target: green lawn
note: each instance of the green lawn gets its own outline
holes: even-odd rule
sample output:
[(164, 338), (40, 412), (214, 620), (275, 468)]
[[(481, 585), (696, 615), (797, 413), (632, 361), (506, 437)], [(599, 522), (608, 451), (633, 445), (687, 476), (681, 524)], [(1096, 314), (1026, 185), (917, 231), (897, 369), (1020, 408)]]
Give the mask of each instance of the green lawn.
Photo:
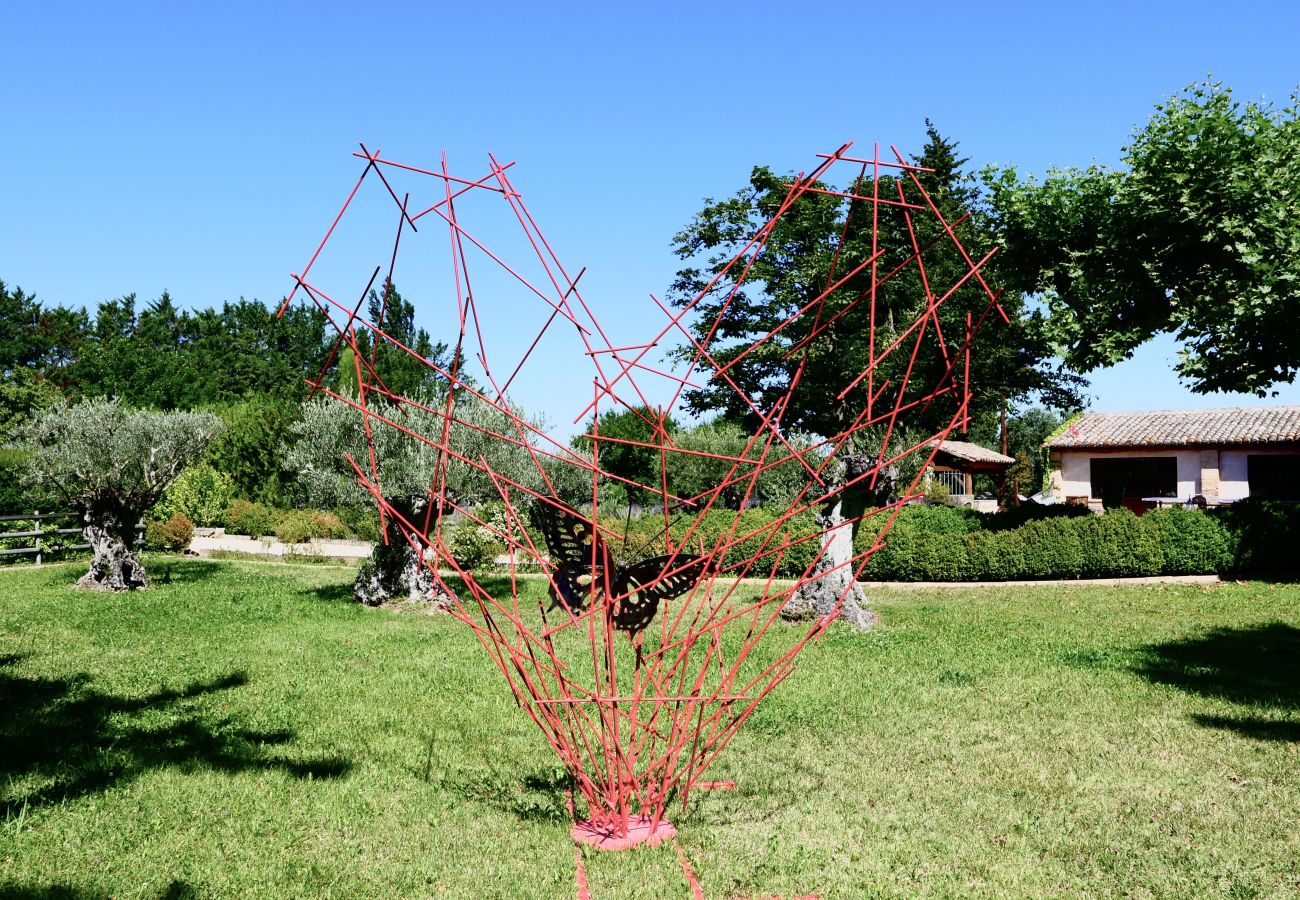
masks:
[[(804, 655), (802, 667), (751, 720), (708, 777), (736, 779), (738, 791), (708, 793), (674, 821), (708, 898), (811, 894), (823, 897), (1272, 897), (1300, 895), (1300, 585), (1253, 583), (1210, 587), (1022, 588), (877, 593), (883, 624), (866, 636), (837, 630)], [(170, 572), (170, 582), (128, 597), (73, 593), (77, 565), (0, 571), (0, 897), (574, 897), (574, 861), (556, 762), (467, 631), (446, 617), (369, 611), (349, 602), (347, 568), (158, 558), (149, 561), (155, 577)], [(593, 897), (688, 898), (674, 850), (666, 847), (585, 857)]]

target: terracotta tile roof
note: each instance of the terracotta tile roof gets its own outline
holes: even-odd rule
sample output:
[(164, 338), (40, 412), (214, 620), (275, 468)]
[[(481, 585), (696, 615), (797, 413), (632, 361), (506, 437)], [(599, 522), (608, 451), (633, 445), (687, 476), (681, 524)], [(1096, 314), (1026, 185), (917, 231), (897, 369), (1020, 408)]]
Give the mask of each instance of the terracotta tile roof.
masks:
[(939, 450), (954, 457), (972, 462), (987, 463), (1010, 464), (1015, 463), (1015, 459), (973, 443), (958, 441), (945, 440), (940, 442)]
[(1281, 405), (1268, 407), (1246, 408), (1241, 407), (1193, 410), (1167, 410), (1144, 412), (1087, 413), (1045, 444), (1052, 449), (1083, 448), (1125, 448), (1300, 443), (1300, 405)]

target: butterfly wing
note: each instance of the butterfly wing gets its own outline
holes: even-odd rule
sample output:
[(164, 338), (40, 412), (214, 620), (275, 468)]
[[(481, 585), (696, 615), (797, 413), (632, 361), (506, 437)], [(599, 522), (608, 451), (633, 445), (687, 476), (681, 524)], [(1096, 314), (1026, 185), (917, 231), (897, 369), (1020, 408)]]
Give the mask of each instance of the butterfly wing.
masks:
[[(613, 617), (616, 627), (634, 634), (647, 627), (654, 617), (661, 601), (673, 599), (691, 590), (708, 569), (708, 557), (679, 554), (675, 556), (658, 556), (621, 568), (616, 589), (617, 595), (628, 594), (616, 602)], [(670, 569), (672, 574), (663, 575)]]
[[(603, 582), (603, 573), (609, 567), (608, 551), (596, 532), (592, 523), (571, 507), (559, 507), (546, 503), (538, 503), (532, 507), (531, 518), (533, 523), (541, 532), (549, 554), (556, 567), (549, 592), (556, 604), (563, 603), (570, 611), (579, 612), (588, 606), (594, 593)], [(594, 551), (594, 572), (597, 588), (592, 588)]]

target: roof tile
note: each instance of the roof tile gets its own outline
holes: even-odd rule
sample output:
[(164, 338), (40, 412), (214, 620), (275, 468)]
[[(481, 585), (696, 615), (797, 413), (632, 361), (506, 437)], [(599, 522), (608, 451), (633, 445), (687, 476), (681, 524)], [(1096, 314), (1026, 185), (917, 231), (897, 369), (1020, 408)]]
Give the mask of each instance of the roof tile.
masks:
[(1243, 445), (1300, 443), (1300, 405), (1282, 405), (1268, 407), (1097, 413), (1087, 413), (1045, 444), (1050, 449), (1168, 447), (1210, 445)]

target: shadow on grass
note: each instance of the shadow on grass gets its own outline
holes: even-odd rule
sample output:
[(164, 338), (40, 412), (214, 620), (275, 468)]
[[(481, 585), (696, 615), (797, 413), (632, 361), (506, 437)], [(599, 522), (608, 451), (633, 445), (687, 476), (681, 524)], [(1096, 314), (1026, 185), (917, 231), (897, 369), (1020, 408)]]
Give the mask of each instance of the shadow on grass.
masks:
[(160, 689), (141, 697), (117, 697), (93, 688), (90, 676), (80, 673), (64, 678), (27, 677), (7, 671), (21, 659), (13, 654), (0, 657), (0, 780), (9, 786), (0, 804), (0, 817), (19, 815), (25, 810), (103, 790), (153, 769), (173, 767), (183, 770), (205, 769), (232, 772), (256, 769), (281, 771), (298, 778), (334, 778), (347, 773), (351, 763), (335, 756), (303, 761), (277, 758), (266, 749), (291, 743), (293, 732), (243, 730), (228, 720), (210, 720), (185, 702), (211, 693), (237, 689), (249, 683), (246, 675), (238, 672), (207, 681), (195, 681), (180, 689)]
[[(113, 894), (67, 885), (51, 885), (31, 886), (10, 882), (0, 882), (0, 898), (7, 900), (111, 900)], [(200, 895), (188, 884), (179, 880), (174, 880), (157, 896), (159, 900), (190, 900)]]
[(352, 581), (344, 584), (328, 584), (311, 588), (309, 592), (314, 599), (329, 602), (344, 602), (351, 603), (355, 602), (353, 593), (354, 587)]
[(149, 553), (143, 560), (151, 586), (164, 586), (172, 584), (192, 584), (204, 582), (216, 577), (220, 577), (222, 573), (221, 567), (208, 561), (198, 560), (178, 554), (169, 554)]
[[(1142, 648), (1144, 660), (1133, 669), (1152, 683), (1172, 686), (1190, 693), (1247, 706), (1279, 707), (1290, 710), (1300, 710), (1300, 630), (1284, 623), (1277, 622), (1245, 628), (1221, 628), (1198, 637), (1152, 645)], [(1231, 730), (1248, 737), (1279, 741), (1300, 741), (1300, 723), (1257, 716), (1219, 716), (1197, 715), (1193, 719), (1202, 726)]]

